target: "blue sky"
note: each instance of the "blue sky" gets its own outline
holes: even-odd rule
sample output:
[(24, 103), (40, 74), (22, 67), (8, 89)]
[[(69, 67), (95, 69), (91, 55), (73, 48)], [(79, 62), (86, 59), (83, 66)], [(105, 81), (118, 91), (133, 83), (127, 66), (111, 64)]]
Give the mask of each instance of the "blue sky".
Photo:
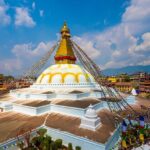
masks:
[(7, 74), (19, 73), (29, 66), (41, 57), (53, 44), (57, 40), (59, 31), (64, 21), (67, 21), (72, 33), (72, 37), (88, 54), (90, 51), (90, 56), (102, 69), (109, 68), (117, 68), (132, 65), (149, 65), (150, 63), (150, 16), (150, 12), (149, 8), (150, 4), (149, 0), (83, 0), (43, 0), (0, 0), (0, 72)]

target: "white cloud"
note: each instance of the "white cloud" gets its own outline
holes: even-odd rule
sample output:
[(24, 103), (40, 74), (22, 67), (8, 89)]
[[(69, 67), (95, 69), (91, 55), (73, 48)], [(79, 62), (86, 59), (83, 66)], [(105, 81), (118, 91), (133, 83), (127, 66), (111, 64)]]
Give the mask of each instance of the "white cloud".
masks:
[(11, 20), (10, 16), (7, 14), (7, 9), (8, 11), (9, 7), (4, 1), (5, 0), (0, 0), (0, 25), (6, 25), (10, 24)]
[(114, 50), (116, 51), (112, 52), (112, 57), (120, 57), (121, 56), (121, 52), (118, 50)]
[(102, 68), (100, 69), (113, 68), (118, 68), (118, 66), (121, 67), (123, 67), (127, 65), (129, 63), (127, 61), (123, 61), (119, 62), (119, 65), (118, 62), (114, 61), (110, 61), (106, 63), (105, 66), (101, 66)]
[(31, 43), (23, 44), (17, 44), (13, 47), (12, 51), (14, 55), (15, 53), (15, 56), (19, 58), (23, 58), (23, 57), (28, 59), (32, 59), (36, 57), (40, 56), (49, 50), (52, 45), (53, 42), (47, 42), (49, 43), (41, 42), (39, 44), (35, 46)]
[(150, 57), (146, 57), (148, 58), (145, 60), (144, 59), (142, 63), (139, 63), (139, 65), (149, 65), (150, 63)]
[(148, 0), (132, 0), (130, 6), (126, 8), (126, 10), (122, 17), (122, 23), (126, 26), (127, 26), (129, 30), (132, 34), (136, 34), (149, 31), (150, 23), (150, 11), (149, 7), (150, 5), (150, 1)]
[(35, 27), (34, 26), (36, 25), (35, 21), (34, 21), (29, 13), (29, 10), (26, 8), (17, 7), (16, 10), (15, 21), (15, 25), (18, 26)]
[(10, 58), (12, 59), (8, 59), (0, 60), (0, 68), (1, 72), (6, 73), (10, 75), (17, 73), (15, 72), (19, 72), (19, 70), (20, 70), (22, 65), (20, 60), (19, 60), (15, 58)]
[(16, 75), (24, 73), (29, 68), (34, 64), (42, 57), (46, 54), (54, 44), (54, 41), (50, 41), (52, 42), (41, 42), (36, 45), (35, 45), (31, 43), (22, 44), (18, 44), (14, 45), (14, 46), (11, 51), (12, 51), (13, 55), (14, 55), (13, 59), (10, 59), (0, 60), (0, 68), (1, 72), (3, 72), (9, 74), (14, 74)]
[(144, 33), (142, 36), (142, 42), (139, 44), (132, 46), (134, 47), (129, 48), (129, 52), (134, 54), (135, 53), (139, 53), (144, 54), (145, 53), (149, 54), (148, 53), (150, 54), (150, 32), (146, 32), (148, 33)]
[(28, 68), (32, 68), (30, 67), (42, 58), (40, 57), (43, 57), (50, 49), (54, 44), (54, 41), (50, 41), (52, 42), (41, 42), (36, 45), (32, 44), (33, 43), (22, 44), (18, 44), (13, 47), (12, 52), (15, 55), (16, 59), (21, 60), (19, 61), (23, 64), (21, 69), (25, 69), (26, 70)]
[[(88, 55), (93, 55), (93, 52), (96, 53), (94, 57), (96, 62), (104, 69), (107, 68), (114, 68), (133, 65), (146, 65), (150, 64), (149, 57), (150, 53), (150, 32), (149, 34), (150, 28), (150, 10), (149, 8), (150, 4), (150, 0), (132, 0), (130, 4), (126, 9), (119, 24), (113, 27), (109, 28), (102, 32), (96, 33), (91, 33), (85, 34), (80, 37), (77, 37), (81, 40), (76, 42), (79, 44), (82, 44), (83, 49), (88, 49), (89, 41), (91, 46), (88, 51)], [(138, 43), (141, 38), (142, 40), (141, 44)], [(84, 39), (89, 39), (83, 43)], [(100, 54), (101, 55), (97, 56), (96, 55)], [(94, 50), (91, 49), (94, 48)]]
[(87, 54), (90, 54), (89, 57), (93, 58), (93, 59), (98, 57), (99, 55), (100, 57), (101, 52), (97, 50), (94, 44), (94, 42), (93, 42), (85, 36), (84, 37), (80, 37), (74, 36), (73, 38), (76, 43), (78, 43), (79, 46), (84, 49)]
[[(150, 0), (132, 0), (130, 4), (126, 9), (119, 24), (113, 27), (109, 28), (102, 32), (94, 33), (90, 33), (79, 36), (74, 36), (73, 38), (76, 43), (83, 48), (90, 57), (96, 61), (96, 63), (100, 65), (102, 69), (111, 68), (115, 68), (134, 65), (150, 65), (150, 10), (149, 8), (150, 4)], [(26, 66), (33, 63), (36, 59), (43, 55), (45, 52), (49, 50), (52, 45), (52, 42), (44, 43), (46, 42), (41, 42), (35, 46), (31, 43), (23, 44), (18, 44), (13, 47), (12, 51), (16, 58), (22, 65), (21, 67)], [(27, 15), (30, 19), (26, 19), (31, 21), (33, 21), (28, 12)], [(25, 23), (29, 21), (18, 21), (22, 24), (27, 24)]]
[(36, 6), (34, 1), (32, 4), (32, 9), (34, 10)]
[(39, 11), (41, 17), (43, 17), (44, 13), (44, 11), (42, 10)]

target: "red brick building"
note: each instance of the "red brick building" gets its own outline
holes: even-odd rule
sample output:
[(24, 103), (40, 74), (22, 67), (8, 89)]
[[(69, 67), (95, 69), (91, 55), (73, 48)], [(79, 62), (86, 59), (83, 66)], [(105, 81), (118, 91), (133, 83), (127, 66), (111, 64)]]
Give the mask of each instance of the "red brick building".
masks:
[(146, 93), (150, 93), (150, 81), (146, 81), (144, 82), (140, 82), (139, 85), (139, 91), (142, 92)]

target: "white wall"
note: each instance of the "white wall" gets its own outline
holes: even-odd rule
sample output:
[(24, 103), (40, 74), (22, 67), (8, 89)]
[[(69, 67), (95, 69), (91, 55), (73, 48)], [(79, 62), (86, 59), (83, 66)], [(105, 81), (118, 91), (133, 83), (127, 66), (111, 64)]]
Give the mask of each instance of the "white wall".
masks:
[(63, 139), (63, 144), (68, 145), (68, 143), (72, 143), (73, 147), (78, 146), (83, 147), (80, 149), (85, 150), (105, 150), (105, 145), (103, 144), (98, 143), (90, 140), (83, 137), (77, 136), (73, 134), (66, 132), (65, 132), (55, 129), (47, 127), (46, 128), (48, 133), (54, 140), (59, 139), (57, 138)]
[(80, 100), (84, 98), (101, 98), (102, 95), (101, 92), (89, 92), (77, 94), (73, 94), (69, 93), (70, 94), (61, 94), (57, 93), (56, 95), (56, 93), (48, 94), (33, 94), (22, 92), (24, 93), (19, 93), (15, 90), (13, 91), (11, 91), (10, 94), (12, 96), (19, 99), (29, 99), (44, 100), (59, 99), (63, 99), (76, 100)]
[(50, 105), (49, 104), (44, 106), (38, 107), (34, 107), (28, 106), (17, 104), (13, 104), (13, 109), (14, 111), (26, 114), (31, 115), (40, 115), (44, 113), (46, 113), (50, 111)]

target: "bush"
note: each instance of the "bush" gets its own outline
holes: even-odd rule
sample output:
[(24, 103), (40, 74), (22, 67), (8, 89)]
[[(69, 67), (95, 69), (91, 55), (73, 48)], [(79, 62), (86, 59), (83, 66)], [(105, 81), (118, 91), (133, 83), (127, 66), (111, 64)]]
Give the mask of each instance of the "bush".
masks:
[(53, 141), (50, 145), (50, 150), (57, 150), (57, 149), (54, 142)]
[(55, 142), (56, 147), (58, 148), (62, 148), (62, 139), (57, 139)]
[(80, 146), (76, 146), (75, 149), (76, 150), (81, 150), (81, 147)]
[(52, 137), (48, 135), (47, 134), (45, 138), (50, 144), (52, 141)]
[(68, 143), (68, 150), (73, 150), (72, 143)]
[(38, 130), (37, 133), (39, 136), (44, 137), (47, 131), (47, 129), (43, 128), (42, 128)]
[(150, 94), (147, 94), (146, 97), (147, 98), (149, 99), (150, 98)]

